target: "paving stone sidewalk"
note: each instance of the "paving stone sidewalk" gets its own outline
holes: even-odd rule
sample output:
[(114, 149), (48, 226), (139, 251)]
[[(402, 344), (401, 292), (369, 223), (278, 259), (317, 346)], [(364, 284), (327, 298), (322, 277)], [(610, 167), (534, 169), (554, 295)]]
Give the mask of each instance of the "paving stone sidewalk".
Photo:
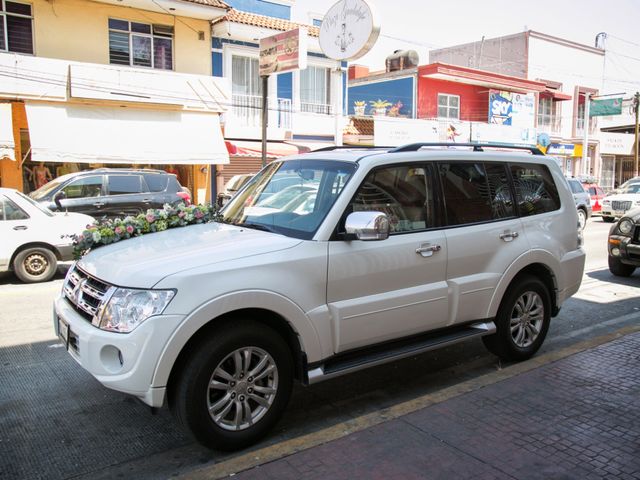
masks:
[(640, 479), (640, 333), (635, 333), (500, 382), (423, 409), (408, 415), (235, 475), (234, 479), (425, 479)]

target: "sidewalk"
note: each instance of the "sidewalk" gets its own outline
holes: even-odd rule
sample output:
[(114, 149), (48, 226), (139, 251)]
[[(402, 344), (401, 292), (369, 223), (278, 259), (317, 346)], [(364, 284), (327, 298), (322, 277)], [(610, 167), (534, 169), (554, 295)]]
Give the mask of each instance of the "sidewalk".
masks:
[(633, 333), (613, 341), (464, 394), (338, 439), (276, 460), (235, 475), (236, 479), (459, 479), (640, 479), (640, 333)]

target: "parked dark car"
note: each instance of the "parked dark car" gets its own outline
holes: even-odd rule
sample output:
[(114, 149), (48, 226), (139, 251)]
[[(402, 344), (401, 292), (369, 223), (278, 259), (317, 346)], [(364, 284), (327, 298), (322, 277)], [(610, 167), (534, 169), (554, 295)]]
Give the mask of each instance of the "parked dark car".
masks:
[(190, 195), (179, 183), (175, 175), (160, 170), (120, 169), (100, 169), (71, 173), (57, 178), (30, 194), (30, 197), (55, 211), (77, 212), (93, 216), (94, 218), (111, 217), (118, 217), (137, 214), (151, 208), (162, 208), (164, 204), (190, 203)]
[(608, 263), (610, 272), (616, 276), (627, 277), (633, 274), (636, 268), (640, 267), (640, 207), (626, 212), (612, 227), (609, 233), (608, 242)]
[(573, 178), (567, 178), (568, 183), (576, 204), (579, 224), (581, 229), (584, 229), (587, 221), (591, 216), (592, 212), (591, 199), (590, 195), (584, 188), (580, 180)]

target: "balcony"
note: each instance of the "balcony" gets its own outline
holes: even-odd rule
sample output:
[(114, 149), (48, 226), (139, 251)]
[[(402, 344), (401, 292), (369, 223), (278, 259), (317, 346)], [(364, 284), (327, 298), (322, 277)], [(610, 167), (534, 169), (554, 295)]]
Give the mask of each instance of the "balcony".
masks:
[(300, 111), (304, 113), (310, 113), (326, 115), (333, 115), (333, 106), (329, 104), (312, 103), (306, 102), (301, 102), (300, 107)]
[(538, 133), (545, 133), (553, 135), (561, 135), (561, 117), (554, 117), (542, 119), (539, 116), (538, 121), (537, 129)]
[[(262, 124), (262, 96), (256, 95), (247, 95), (233, 94), (231, 113), (233, 118), (231, 121), (236, 125), (242, 127), (252, 127), (259, 128)], [(277, 109), (275, 113), (270, 108), (269, 117), (269, 125), (282, 129), (291, 129), (292, 105), (290, 99), (277, 98)]]
[[(583, 137), (585, 132), (583, 131), (585, 130), (584, 126), (585, 122), (583, 117), (579, 117), (576, 119), (575, 134), (576, 137)], [(597, 125), (597, 121), (595, 118), (591, 118), (589, 124), (589, 135), (593, 135), (598, 132)]]

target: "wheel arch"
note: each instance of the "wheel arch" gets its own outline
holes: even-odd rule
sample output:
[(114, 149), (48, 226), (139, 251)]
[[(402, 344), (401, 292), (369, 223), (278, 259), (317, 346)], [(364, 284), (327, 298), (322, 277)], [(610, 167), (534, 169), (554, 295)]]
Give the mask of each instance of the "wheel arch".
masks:
[(316, 331), (302, 309), (284, 297), (268, 292), (240, 292), (213, 300), (204, 306), (189, 314), (176, 330), (167, 343), (160, 357), (152, 378), (152, 387), (166, 387), (170, 388), (185, 361), (203, 339), (211, 335), (222, 326), (229, 325), (239, 318), (248, 318), (261, 323), (275, 330), (287, 343), (294, 359), (294, 375), (296, 379), (304, 380), (307, 355), (316, 356), (320, 350), (319, 339)]
[(512, 285), (516, 282), (524, 275), (530, 275), (539, 279), (544, 283), (548, 290), (552, 305), (551, 314), (552, 318), (559, 313), (558, 296), (558, 278), (553, 269), (547, 262), (541, 261), (535, 261), (528, 263), (520, 261), (516, 261), (508, 270), (498, 285), (492, 298), (487, 316), (487, 318), (492, 318), (496, 316), (499, 307), (505, 294)]
[(19, 246), (13, 253), (10, 259), (9, 265), (9, 269), (13, 272), (13, 264), (17, 255), (21, 252), (27, 249), (32, 248), (45, 248), (51, 251), (55, 256), (57, 261), (62, 261), (62, 256), (58, 249), (54, 246), (48, 243), (44, 242), (36, 242), (29, 242)]

